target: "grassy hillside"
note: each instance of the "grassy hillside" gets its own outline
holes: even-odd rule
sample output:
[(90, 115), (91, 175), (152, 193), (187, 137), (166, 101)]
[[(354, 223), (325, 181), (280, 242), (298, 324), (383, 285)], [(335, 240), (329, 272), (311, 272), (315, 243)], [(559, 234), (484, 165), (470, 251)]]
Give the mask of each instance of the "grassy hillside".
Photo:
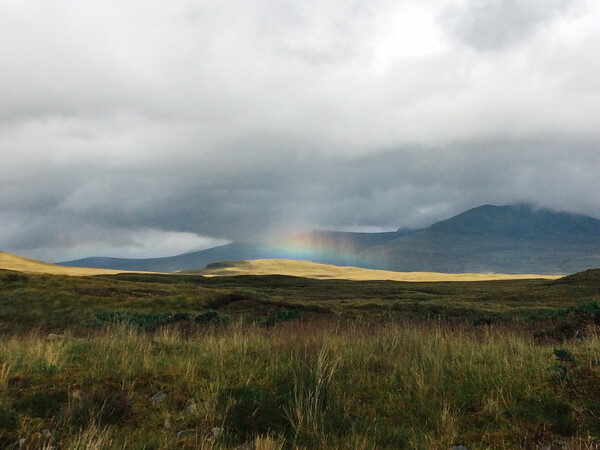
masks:
[(456, 274), (425, 272), (398, 272), (321, 264), (308, 261), (294, 260), (269, 259), (265, 260), (229, 261), (211, 264), (206, 269), (179, 272), (178, 274), (212, 276), (265, 275), (282, 275), (321, 279), (341, 279), (362, 281), (369, 280), (385, 280), (415, 282), (457, 281), (481, 281), (540, 278), (551, 279), (556, 279), (560, 276), (528, 274), (484, 274), (466, 273)]
[(19, 271), (29, 273), (39, 273), (59, 275), (82, 276), (110, 274), (114, 274), (122, 272), (118, 270), (72, 267), (61, 266), (30, 259), (4, 252), (0, 252), (0, 269)]

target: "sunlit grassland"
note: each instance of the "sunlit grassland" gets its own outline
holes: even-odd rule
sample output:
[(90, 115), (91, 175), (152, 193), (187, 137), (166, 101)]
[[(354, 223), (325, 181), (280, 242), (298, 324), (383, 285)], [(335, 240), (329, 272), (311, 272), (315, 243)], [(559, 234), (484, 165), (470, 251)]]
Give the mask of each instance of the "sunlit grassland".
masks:
[(186, 275), (128, 274), (88, 277), (74, 277), (39, 274), (27, 274), (0, 270), (0, 332), (23, 333), (32, 328), (40, 328), (49, 332), (59, 332), (66, 327), (75, 333), (85, 333), (100, 311), (142, 312), (146, 313), (179, 312), (198, 314), (210, 309), (218, 310), (221, 315), (251, 323), (282, 309), (295, 309), (303, 311), (308, 316), (321, 316), (385, 320), (409, 316), (469, 320), (487, 323), (510, 318), (536, 316), (550, 311), (600, 299), (600, 285), (595, 274), (581, 280), (506, 280), (502, 281), (415, 283), (384, 281), (321, 280), (284, 276), (267, 276), (207, 277)]
[(123, 271), (112, 270), (108, 269), (85, 268), (73, 267), (67, 267), (61, 266), (23, 257), (0, 251), (0, 269), (26, 272), (31, 273), (74, 276), (85, 276), (122, 273)]
[(375, 280), (384, 280), (410, 282), (436, 282), (469, 281), (511, 280), (528, 279), (556, 279), (560, 276), (531, 274), (465, 273), (456, 274), (429, 272), (398, 272), (382, 270), (375, 270), (353, 267), (344, 267), (299, 260), (269, 259), (239, 261), (219, 263), (205, 269), (181, 271), (185, 274), (192, 274), (208, 276), (272, 275), (281, 275), (321, 279), (340, 279), (360, 281)]

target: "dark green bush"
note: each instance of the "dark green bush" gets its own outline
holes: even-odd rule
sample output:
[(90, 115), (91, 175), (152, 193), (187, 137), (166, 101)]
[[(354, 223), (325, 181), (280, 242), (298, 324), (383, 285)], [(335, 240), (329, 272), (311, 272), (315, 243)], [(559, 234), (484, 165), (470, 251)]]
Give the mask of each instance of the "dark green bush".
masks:
[(213, 310), (209, 310), (197, 315), (194, 319), (195, 322), (201, 324), (209, 324), (224, 325), (228, 323), (228, 319), (220, 315), (217, 311)]
[(191, 320), (191, 314), (180, 312), (173, 314), (169, 312), (157, 313), (113, 311), (101, 311), (96, 314), (94, 322), (96, 326), (108, 325), (121, 323), (137, 327), (145, 331), (152, 331), (159, 327), (176, 323)]
[(67, 391), (50, 391), (48, 392), (37, 392), (22, 398), (16, 405), (16, 410), (23, 412), (27, 412), (30, 416), (42, 418), (56, 416), (67, 403), (68, 399)]
[(304, 316), (304, 312), (300, 310), (290, 310), (284, 309), (277, 312), (267, 317), (263, 324), (266, 326), (272, 326), (277, 323), (293, 321), (302, 319)]
[[(16, 429), (17, 423), (16, 415), (14, 411), (8, 410), (0, 406), (0, 430), (7, 431), (11, 431)], [(2, 434), (0, 431), (0, 435)]]
[(576, 361), (575, 360), (574, 356), (570, 350), (563, 348), (555, 348), (553, 351), (554, 356), (560, 361), (563, 363), (573, 363)]
[(65, 420), (73, 426), (80, 428), (84, 428), (93, 423), (100, 425), (113, 425), (118, 424), (129, 417), (133, 414), (133, 400), (129, 394), (117, 388), (105, 387), (99, 387), (89, 391), (79, 393), (77, 397), (73, 399), (68, 408), (64, 411)]
[(222, 391), (218, 400), (218, 409), (226, 414), (225, 423), (226, 428), (232, 430), (242, 438), (248, 438), (254, 435), (272, 432), (279, 432), (286, 431), (288, 425), (284, 415), (283, 403), (288, 396), (275, 395), (259, 387), (250, 385), (243, 385)]

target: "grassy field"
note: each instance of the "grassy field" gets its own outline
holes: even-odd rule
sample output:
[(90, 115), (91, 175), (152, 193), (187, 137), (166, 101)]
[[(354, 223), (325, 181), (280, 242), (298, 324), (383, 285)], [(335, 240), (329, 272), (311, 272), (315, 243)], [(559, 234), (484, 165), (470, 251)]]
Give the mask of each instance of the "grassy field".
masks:
[(413, 282), (468, 281), (479, 281), (529, 279), (539, 278), (548, 279), (556, 279), (560, 276), (532, 274), (494, 274), (465, 273), (455, 274), (428, 272), (399, 272), (367, 269), (352, 267), (343, 267), (298, 260), (264, 259), (258, 260), (239, 261), (218, 263), (207, 268), (193, 271), (182, 271), (181, 274), (191, 274), (207, 276), (272, 275), (282, 275), (321, 279), (343, 279), (359, 281), (376, 280), (383, 280)]
[(446, 449), (456, 444), (470, 448), (597, 448), (600, 441), (600, 272), (590, 271), (557, 280), (532, 279), (471, 282), (422, 282), (323, 280), (276, 275), (262, 276), (206, 277), (191, 275), (126, 274), (80, 277), (0, 271), (0, 448), (30, 448), (103, 449), (232, 448), (252, 442), (255, 448), (339, 448), (356, 449), (391, 448)]
[(79, 276), (86, 276), (108, 274), (115, 274), (123, 272), (115, 270), (89, 268), (67, 267), (61, 266), (23, 257), (16, 255), (0, 251), (0, 269), (17, 271), (29, 273), (37, 273), (58, 275)]

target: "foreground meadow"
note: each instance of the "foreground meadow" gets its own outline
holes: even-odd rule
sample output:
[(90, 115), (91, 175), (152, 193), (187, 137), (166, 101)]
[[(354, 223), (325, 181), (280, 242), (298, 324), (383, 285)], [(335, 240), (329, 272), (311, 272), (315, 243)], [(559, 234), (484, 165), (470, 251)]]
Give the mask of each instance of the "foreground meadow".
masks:
[(117, 276), (73, 277), (0, 272), (0, 448), (43, 449), (138, 449), (211, 448), (217, 449), (342, 448), (351, 449), (394, 448), (441, 449), (515, 448), (594, 449), (600, 444), (600, 316), (598, 270), (556, 280), (523, 280), (463, 283), (406, 283), (375, 281), (315, 280), (283, 276), (210, 278), (191, 276), (122, 274)]
[(170, 327), (149, 333), (125, 326), (112, 327), (85, 337), (27, 335), (18, 337), (4, 336), (0, 356), (0, 447), (22, 442), (20, 448), (58, 448), (81, 449), (120, 448), (232, 448), (253, 442), (257, 448), (448, 448), (456, 444), (473, 448), (538, 448), (555, 443), (555, 448), (596, 448), (600, 431), (600, 339), (592, 326), (585, 339), (554, 345), (539, 345), (527, 328), (517, 324), (475, 327), (429, 320), (413, 323), (368, 324), (357, 322), (313, 320), (279, 324), (271, 327), (233, 325), (198, 329)]

